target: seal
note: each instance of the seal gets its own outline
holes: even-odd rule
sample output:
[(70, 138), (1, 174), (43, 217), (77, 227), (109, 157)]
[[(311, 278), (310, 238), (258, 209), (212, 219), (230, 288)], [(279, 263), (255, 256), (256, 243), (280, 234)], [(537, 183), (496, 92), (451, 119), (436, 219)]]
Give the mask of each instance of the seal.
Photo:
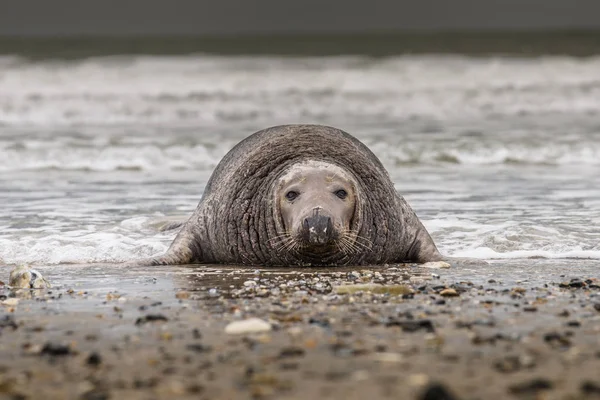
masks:
[(201, 263), (244, 264), (274, 266), (313, 266), (364, 265), (409, 262), (423, 263), (443, 260), (431, 237), (407, 202), (397, 192), (380, 160), (359, 140), (340, 129), (318, 125), (281, 125), (258, 131), (240, 142), (224, 156), (209, 179), (203, 196), (192, 216), (185, 222), (167, 252), (163, 255), (134, 262), (135, 265), (167, 265)]

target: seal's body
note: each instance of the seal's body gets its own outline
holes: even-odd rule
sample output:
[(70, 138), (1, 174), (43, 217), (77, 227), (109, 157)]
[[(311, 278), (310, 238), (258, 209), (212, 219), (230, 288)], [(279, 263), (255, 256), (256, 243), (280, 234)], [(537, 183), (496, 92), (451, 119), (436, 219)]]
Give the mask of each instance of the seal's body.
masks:
[(239, 143), (221, 160), (208, 182), (202, 200), (164, 255), (137, 262), (138, 265), (160, 265), (202, 263), (273, 265), (362, 265), (407, 262), (424, 262), (442, 260), (441, 256), (429, 234), (405, 200), (396, 192), (387, 172), (374, 154), (357, 139), (339, 129), (316, 125), (286, 125), (268, 128), (255, 133)]

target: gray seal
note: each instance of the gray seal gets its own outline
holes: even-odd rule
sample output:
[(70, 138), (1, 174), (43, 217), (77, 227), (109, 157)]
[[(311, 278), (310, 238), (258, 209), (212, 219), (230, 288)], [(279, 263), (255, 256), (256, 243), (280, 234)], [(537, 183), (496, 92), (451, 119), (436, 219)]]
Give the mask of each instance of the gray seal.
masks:
[(135, 262), (136, 265), (166, 265), (203, 263), (240, 264), (278, 266), (303, 266), (370, 265), (409, 262), (422, 263), (443, 260), (431, 237), (405, 199), (397, 193), (387, 172), (377, 157), (360, 141), (340, 129), (318, 125), (283, 125), (258, 131), (240, 142), (223, 157), (208, 182), (203, 197), (191, 217), (185, 222), (167, 252), (163, 255)]

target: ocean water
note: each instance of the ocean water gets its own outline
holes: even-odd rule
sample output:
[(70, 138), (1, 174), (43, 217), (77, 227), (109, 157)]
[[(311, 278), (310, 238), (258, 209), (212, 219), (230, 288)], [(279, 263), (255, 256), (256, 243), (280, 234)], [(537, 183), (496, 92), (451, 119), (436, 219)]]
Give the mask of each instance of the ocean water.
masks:
[(539, 56), (531, 57), (438, 55), (297, 57), (255, 56), (220, 56), (199, 54), (180, 56), (110, 56), (79, 59), (28, 59), (9, 55), (0, 57), (0, 262), (6, 264), (29, 263), (39, 265), (125, 261), (164, 252), (174, 237), (174, 232), (157, 232), (156, 225), (166, 218), (186, 218), (197, 205), (210, 174), (223, 155), (241, 139), (267, 126), (290, 123), (322, 123), (342, 128), (367, 144), (386, 166), (398, 190), (414, 208), (444, 254), (492, 260), (568, 259), (571, 266), (600, 259), (600, 57)]

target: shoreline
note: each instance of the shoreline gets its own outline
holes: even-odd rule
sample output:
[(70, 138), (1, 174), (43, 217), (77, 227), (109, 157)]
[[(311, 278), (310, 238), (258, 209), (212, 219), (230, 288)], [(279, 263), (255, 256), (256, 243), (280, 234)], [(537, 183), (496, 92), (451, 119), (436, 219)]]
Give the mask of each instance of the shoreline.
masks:
[[(270, 270), (214, 266), (129, 270), (68, 267), (74, 274), (60, 283), (61, 267), (48, 268), (48, 277), (55, 287), (46, 291), (14, 293), (0, 286), (2, 298), (5, 314), (0, 320), (0, 392), (6, 398), (34, 398), (43, 392), (45, 398), (115, 399), (120, 398), (195, 398), (218, 399), (241, 398), (440, 398), (463, 399), (490, 398), (558, 398), (580, 399), (600, 397), (600, 281), (590, 276), (554, 275), (534, 281), (506, 282), (500, 279), (464, 279), (474, 272), (400, 265), (376, 268)], [(256, 333), (227, 334), (232, 322), (260, 318)]]

